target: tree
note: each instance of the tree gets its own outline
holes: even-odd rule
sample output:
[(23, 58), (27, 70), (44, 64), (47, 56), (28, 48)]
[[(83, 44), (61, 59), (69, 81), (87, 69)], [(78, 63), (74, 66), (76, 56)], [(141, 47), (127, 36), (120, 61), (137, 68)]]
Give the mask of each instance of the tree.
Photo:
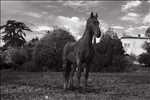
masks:
[(145, 32), (145, 35), (148, 37), (150, 37), (150, 28), (149, 26)]
[(125, 65), (126, 61), (125, 63), (124, 50), (124, 48), (123, 48), (121, 40), (118, 38), (117, 33), (115, 33), (111, 28), (111, 30), (109, 29), (103, 36), (101, 39), (101, 41), (95, 45), (95, 56), (93, 60), (94, 67), (93, 65), (92, 70), (95, 71), (105, 71), (103, 70), (108, 71), (123, 71), (125, 67), (124, 63)]
[(61, 68), (62, 62), (62, 51), (65, 44), (69, 41), (75, 41), (74, 37), (68, 32), (62, 29), (56, 29), (52, 32), (49, 32), (41, 39), (40, 40), (38, 43), (35, 47), (33, 53), (33, 58), (34, 62), (38, 65), (39, 70), (43, 70), (43, 66), (44, 67), (47, 69), (55, 70), (56, 71), (60, 71), (62, 67)]
[(31, 33), (31, 29), (28, 27), (22, 22), (21, 22), (14, 20), (8, 20), (6, 24), (7, 25), (0, 26), (0, 30), (5, 30), (1, 33), (5, 35), (1, 38), (4, 40), (5, 44), (4, 46), (6, 47), (10, 46), (15, 47), (21, 47), (26, 41), (24, 37), (26, 36), (25, 32), (23, 31), (27, 30), (25, 31), (30, 31)]
[(39, 39), (40, 38), (37, 37), (33, 38), (28, 42), (25, 44), (27, 47), (31, 48), (35, 46), (39, 41)]
[(145, 64), (145, 66), (146, 66), (150, 67), (150, 43), (149, 42), (145, 42), (144, 47), (143, 45), (144, 48), (147, 52), (140, 55), (138, 60), (139, 60), (140, 63)]
[(146, 53), (150, 53), (150, 42), (145, 42), (143, 46), (143, 48), (148, 52)]
[(140, 63), (145, 65), (145, 67), (150, 67), (150, 53), (144, 53), (139, 56), (139, 61)]

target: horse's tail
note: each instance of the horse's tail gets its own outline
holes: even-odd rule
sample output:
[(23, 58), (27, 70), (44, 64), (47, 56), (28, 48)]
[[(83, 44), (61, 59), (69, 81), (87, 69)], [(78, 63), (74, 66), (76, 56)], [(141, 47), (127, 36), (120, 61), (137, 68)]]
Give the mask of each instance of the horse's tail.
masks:
[(70, 68), (71, 63), (68, 59), (67, 57), (69, 52), (69, 47), (70, 43), (68, 43), (70, 42), (66, 43), (63, 49), (62, 60), (63, 64), (62, 62), (63, 72), (63, 73), (65, 80), (68, 80), (71, 68), (71, 66)]
[(67, 44), (69, 43), (66, 43), (63, 49), (62, 58), (62, 63), (63, 71), (67, 65), (67, 56), (66, 58), (67, 54), (66, 55), (67, 51)]

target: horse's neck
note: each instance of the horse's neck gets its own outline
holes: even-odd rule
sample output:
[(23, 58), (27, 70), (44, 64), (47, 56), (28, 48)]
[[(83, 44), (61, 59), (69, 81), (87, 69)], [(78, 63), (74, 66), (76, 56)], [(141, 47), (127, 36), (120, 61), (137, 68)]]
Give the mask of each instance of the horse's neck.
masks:
[(83, 43), (89, 47), (92, 46), (92, 40), (93, 36), (90, 30), (86, 28), (86, 29), (83, 35), (82, 39)]

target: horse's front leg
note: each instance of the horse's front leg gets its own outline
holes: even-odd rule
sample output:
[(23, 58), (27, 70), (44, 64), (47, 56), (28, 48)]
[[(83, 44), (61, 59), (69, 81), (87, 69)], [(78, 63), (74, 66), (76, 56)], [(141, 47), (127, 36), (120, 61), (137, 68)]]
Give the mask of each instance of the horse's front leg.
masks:
[(87, 83), (89, 75), (89, 67), (86, 63), (84, 66), (84, 79), (85, 77), (84, 87), (87, 87), (88, 86)]
[(77, 88), (81, 87), (80, 86), (81, 71), (82, 69), (81, 68), (81, 63), (79, 61), (77, 64)]

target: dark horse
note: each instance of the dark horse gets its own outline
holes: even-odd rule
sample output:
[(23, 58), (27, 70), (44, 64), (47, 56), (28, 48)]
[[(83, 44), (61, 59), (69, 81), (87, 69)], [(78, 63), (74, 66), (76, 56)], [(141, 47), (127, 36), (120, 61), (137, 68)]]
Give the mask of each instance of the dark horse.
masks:
[(98, 16), (96, 12), (96, 14), (94, 17), (93, 12), (91, 12), (91, 14), (86, 23), (86, 28), (84, 33), (81, 39), (78, 40), (80, 41), (74, 42), (69, 42), (65, 44), (63, 51), (63, 59), (64, 77), (65, 81), (64, 82), (64, 89), (70, 88), (71, 85), (72, 87), (73, 81), (73, 76), (75, 71), (77, 70), (77, 85), (79, 88), (80, 84), (80, 79), (82, 70), (84, 69), (85, 84), (85, 88), (87, 85), (87, 81), (89, 74), (89, 65), (92, 60), (94, 53), (94, 51), (92, 43), (93, 36), (98, 37), (102, 36), (101, 35), (101, 32), (99, 26)]

